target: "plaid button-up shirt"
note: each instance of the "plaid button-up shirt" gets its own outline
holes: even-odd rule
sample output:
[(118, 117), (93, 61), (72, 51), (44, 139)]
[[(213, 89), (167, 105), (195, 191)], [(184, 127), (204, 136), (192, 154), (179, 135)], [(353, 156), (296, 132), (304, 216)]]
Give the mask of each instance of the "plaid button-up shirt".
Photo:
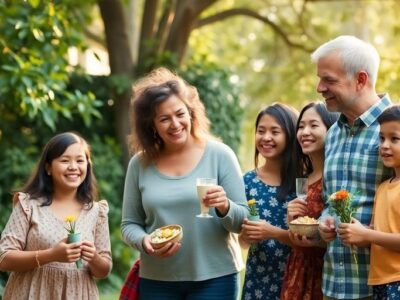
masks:
[[(391, 103), (389, 96), (385, 94), (381, 100), (370, 108), (354, 121), (353, 125), (350, 127), (345, 116), (341, 115), (339, 119), (329, 130), (326, 138), (324, 176), (324, 187), (325, 209), (322, 217), (330, 213), (327, 200), (329, 195), (341, 189), (345, 189), (356, 195), (353, 199), (358, 211), (352, 216), (365, 225), (369, 225), (371, 220), (374, 197), (377, 186), (390, 175), (390, 170), (384, 167), (379, 156), (379, 125), (377, 118)], [(339, 299), (352, 299), (365, 297), (372, 294), (372, 290), (367, 284), (369, 265), (369, 248), (354, 248), (358, 261), (358, 275), (356, 270), (357, 266), (353, 260), (349, 247), (343, 245), (338, 237), (328, 244), (324, 262), (323, 277), (323, 293), (327, 296)]]

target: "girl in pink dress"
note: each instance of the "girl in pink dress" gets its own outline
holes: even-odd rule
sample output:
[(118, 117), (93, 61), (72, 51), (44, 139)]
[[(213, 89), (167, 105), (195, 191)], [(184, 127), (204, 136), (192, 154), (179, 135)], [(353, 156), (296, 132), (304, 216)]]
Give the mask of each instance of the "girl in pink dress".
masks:
[[(44, 148), (38, 165), (32, 176), (21, 192), (14, 194), (14, 208), (0, 239), (0, 270), (11, 272), (10, 276), (4, 291), (3, 299), (26, 299), (35, 300), (50, 299), (54, 300), (63, 299), (98, 299), (99, 297), (94, 278), (103, 278), (107, 276), (112, 267), (108, 222), (108, 206), (105, 200), (97, 202), (97, 192), (88, 143), (75, 133), (62, 133), (52, 138)], [(72, 216), (75, 220), (75, 230), (81, 233), (81, 242), (67, 243), (68, 225), (65, 220)], [(76, 264), (80, 258), (84, 265), (79, 269)]]

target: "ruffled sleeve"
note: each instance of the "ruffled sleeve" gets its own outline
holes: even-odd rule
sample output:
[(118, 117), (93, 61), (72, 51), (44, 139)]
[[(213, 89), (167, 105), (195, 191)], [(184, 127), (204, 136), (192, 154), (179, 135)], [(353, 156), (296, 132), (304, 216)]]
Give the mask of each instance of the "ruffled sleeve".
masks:
[(29, 230), (32, 211), (30, 198), (28, 194), (24, 193), (15, 193), (13, 199), (13, 209), (9, 219), (2, 233), (0, 241), (0, 265), (4, 258), (10, 250), (24, 250), (26, 243), (27, 235)]
[(108, 204), (106, 200), (102, 200), (98, 202), (99, 210), (96, 227), (95, 242), (95, 246), (99, 255), (112, 261), (111, 254), (110, 234), (109, 233), (108, 216), (109, 208)]

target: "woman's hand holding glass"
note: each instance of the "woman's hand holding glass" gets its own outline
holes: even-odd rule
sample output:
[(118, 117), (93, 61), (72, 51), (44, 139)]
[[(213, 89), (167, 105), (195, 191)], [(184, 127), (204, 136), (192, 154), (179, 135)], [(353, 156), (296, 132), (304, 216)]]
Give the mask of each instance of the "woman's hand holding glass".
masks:
[(297, 198), (298, 199), (291, 200), (288, 205), (287, 210), (287, 214), (288, 222), (290, 222), (300, 216), (304, 216), (306, 215), (308, 210), (307, 207), (307, 203), (303, 199)]
[(150, 242), (150, 235), (145, 235), (142, 241), (142, 245), (144, 250), (148, 255), (155, 256), (160, 258), (164, 258), (172, 256), (176, 254), (179, 250), (181, 246), (181, 242), (170, 242), (164, 245), (163, 247), (156, 249), (153, 248)]
[(208, 190), (204, 198), (203, 197), (204, 204), (208, 207), (213, 207), (218, 211), (220, 215), (225, 216), (229, 210), (229, 201), (226, 195), (226, 193), (222, 186), (220, 186), (216, 185), (209, 189)]

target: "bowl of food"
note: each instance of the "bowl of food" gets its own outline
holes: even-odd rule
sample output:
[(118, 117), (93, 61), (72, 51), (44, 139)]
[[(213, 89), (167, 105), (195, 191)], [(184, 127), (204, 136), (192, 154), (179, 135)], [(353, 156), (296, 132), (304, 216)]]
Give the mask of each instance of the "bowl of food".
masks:
[(294, 220), (289, 223), (289, 230), (293, 233), (294, 233), (311, 238), (317, 236), (318, 234), (318, 227), (319, 225), (317, 220), (313, 218), (306, 216), (302, 217), (300, 217)]
[(160, 248), (167, 244), (169, 242), (178, 242), (182, 239), (183, 235), (183, 231), (181, 226), (176, 224), (171, 224), (173, 225), (167, 225), (160, 228), (158, 228), (150, 234), (150, 242), (153, 248), (156, 249)]

